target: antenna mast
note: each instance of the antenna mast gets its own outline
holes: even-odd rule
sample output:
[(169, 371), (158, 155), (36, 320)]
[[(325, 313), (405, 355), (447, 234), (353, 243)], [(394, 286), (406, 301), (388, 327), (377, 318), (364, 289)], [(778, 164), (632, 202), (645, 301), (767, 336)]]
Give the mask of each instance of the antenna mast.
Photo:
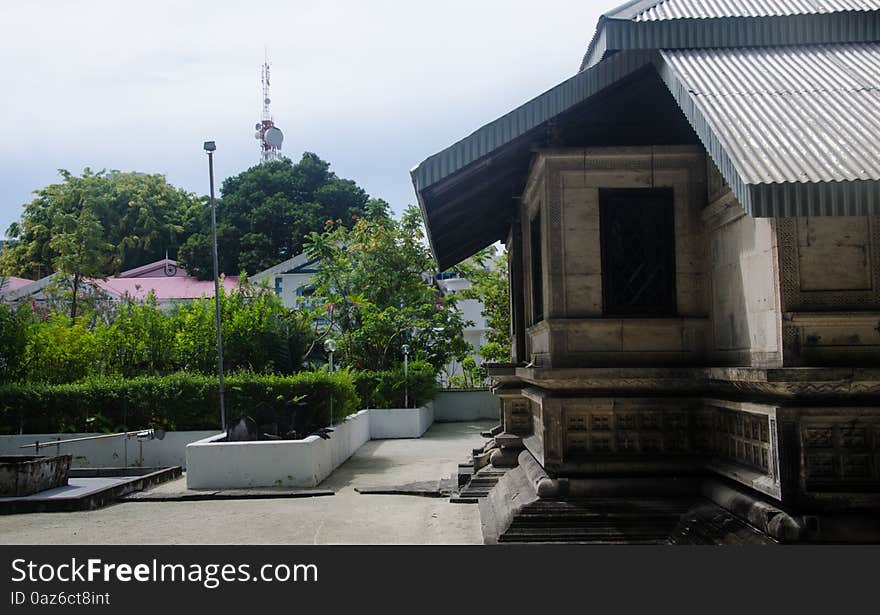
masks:
[(260, 143), (260, 164), (277, 160), (282, 156), (280, 152), (283, 140), (283, 132), (275, 126), (270, 109), (271, 100), (269, 96), (270, 80), (270, 64), (266, 55), (261, 72), (262, 96), (262, 110), (261, 121), (255, 127), (256, 131), (255, 137)]

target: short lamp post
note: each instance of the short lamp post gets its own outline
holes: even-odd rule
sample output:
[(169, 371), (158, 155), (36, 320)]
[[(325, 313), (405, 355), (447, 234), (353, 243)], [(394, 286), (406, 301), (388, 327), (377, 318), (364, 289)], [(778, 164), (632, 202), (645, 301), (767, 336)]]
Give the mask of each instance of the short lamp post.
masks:
[(213, 269), (215, 296), (215, 313), (217, 348), (217, 361), (219, 380), (219, 401), (221, 417), (221, 423), (223, 431), (227, 431), (227, 422), (224, 391), (223, 346), (222, 347), (221, 314), (219, 283), (218, 245), (217, 241), (216, 214), (214, 186), (213, 152), (217, 149), (214, 141), (206, 141), (203, 146), (208, 155), (209, 167), (210, 195), (212, 242), (213, 250)]
[[(324, 343), (324, 348), (329, 356), (329, 373), (332, 374), (334, 370), (333, 355), (337, 346), (335, 339), (329, 338)], [(332, 389), (331, 387), (330, 402), (330, 415), (329, 426), (332, 427), (333, 423), (333, 398)]]
[(401, 349), (404, 354), (404, 365), (405, 387), (405, 403), (403, 407), (408, 408), (409, 404), (408, 397), (408, 358), (410, 350), (410, 346), (407, 344), (403, 344)]

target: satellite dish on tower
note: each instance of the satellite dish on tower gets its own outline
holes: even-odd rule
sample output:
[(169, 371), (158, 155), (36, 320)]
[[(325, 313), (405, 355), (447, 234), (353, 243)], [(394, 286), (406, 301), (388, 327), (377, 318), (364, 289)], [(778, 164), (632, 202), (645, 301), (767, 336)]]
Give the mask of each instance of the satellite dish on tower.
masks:
[(280, 149), (282, 145), (283, 139), (283, 135), (282, 131), (278, 128), (273, 126), (267, 129), (265, 133), (265, 140), (271, 147)]

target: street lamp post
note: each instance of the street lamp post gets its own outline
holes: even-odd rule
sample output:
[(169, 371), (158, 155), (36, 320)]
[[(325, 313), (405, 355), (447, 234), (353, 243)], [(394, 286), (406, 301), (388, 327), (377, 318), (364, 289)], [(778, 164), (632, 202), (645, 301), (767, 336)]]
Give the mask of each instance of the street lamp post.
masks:
[(219, 380), (219, 399), (222, 430), (227, 431), (227, 421), (225, 403), (225, 392), (221, 322), (221, 313), (219, 283), (218, 242), (217, 243), (216, 214), (214, 184), (213, 153), (216, 149), (215, 141), (205, 141), (204, 148), (208, 155), (210, 187), (211, 224), (213, 251), (213, 269), (215, 296), (215, 312), (217, 347), (217, 361)]
[[(334, 370), (333, 354), (336, 349), (336, 343), (334, 339), (330, 338), (325, 341), (324, 346), (325, 351), (329, 353), (329, 373), (332, 374)], [(330, 416), (329, 427), (332, 427), (333, 423), (333, 399), (332, 390), (331, 388), (330, 403)]]
[(408, 359), (410, 348), (408, 344), (404, 344), (401, 349), (404, 354), (404, 364), (405, 386), (405, 402), (404, 407), (408, 409)]

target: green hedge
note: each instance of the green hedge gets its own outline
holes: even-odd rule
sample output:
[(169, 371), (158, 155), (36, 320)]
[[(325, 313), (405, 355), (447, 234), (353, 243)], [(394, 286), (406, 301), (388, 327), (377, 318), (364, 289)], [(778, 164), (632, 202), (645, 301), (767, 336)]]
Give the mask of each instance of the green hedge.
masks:
[[(381, 371), (351, 371), (355, 387), (364, 408), (404, 408), (407, 384), (402, 367), (393, 370)], [(409, 365), (408, 380), (409, 407), (416, 407), (424, 404), (433, 399), (437, 391), (436, 377), (433, 367), (425, 362), (415, 361)]]
[[(220, 426), (217, 383), (216, 378), (190, 373), (178, 373), (170, 375), (131, 378), (93, 378), (75, 383), (54, 385), (21, 383), (0, 385), (0, 433), (42, 433), (96, 431), (117, 431), (153, 427), (178, 430), (216, 429)], [(312, 405), (321, 424), (327, 425), (332, 395), (334, 420), (352, 414), (362, 407), (350, 373), (342, 371), (333, 374), (317, 371), (286, 376), (243, 374), (230, 375), (226, 380), (227, 412), (231, 422), (243, 414), (250, 414), (259, 403), (274, 404), (281, 395), (285, 400), (304, 394), (303, 402)]]

